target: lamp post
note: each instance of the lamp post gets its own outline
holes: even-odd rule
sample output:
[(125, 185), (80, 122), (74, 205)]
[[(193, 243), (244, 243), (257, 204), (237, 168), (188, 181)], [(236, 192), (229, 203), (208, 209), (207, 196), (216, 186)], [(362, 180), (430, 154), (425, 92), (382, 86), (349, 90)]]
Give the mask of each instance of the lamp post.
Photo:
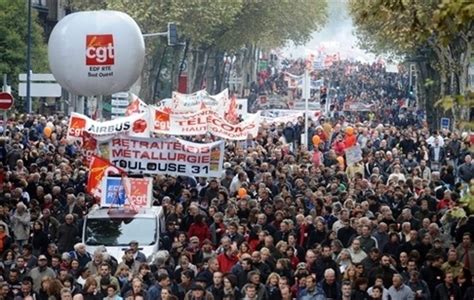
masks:
[(31, 111), (31, 45), (32, 41), (31, 38), (31, 30), (32, 32), (31, 25), (31, 19), (32, 1), (28, 0), (28, 4), (27, 29), (27, 75), (26, 92), (25, 111), (28, 113), (32, 112)]
[(311, 87), (310, 76), (310, 72), (308, 68), (305, 68), (305, 70), (303, 80), (303, 88), (302, 95), (305, 101), (305, 128), (304, 126), (305, 137), (303, 145), (307, 146), (308, 148), (308, 142), (309, 138), (308, 134), (309, 134), (308, 130), (309, 114), (309, 103), (308, 103), (310, 96), (311, 92), (310, 91)]

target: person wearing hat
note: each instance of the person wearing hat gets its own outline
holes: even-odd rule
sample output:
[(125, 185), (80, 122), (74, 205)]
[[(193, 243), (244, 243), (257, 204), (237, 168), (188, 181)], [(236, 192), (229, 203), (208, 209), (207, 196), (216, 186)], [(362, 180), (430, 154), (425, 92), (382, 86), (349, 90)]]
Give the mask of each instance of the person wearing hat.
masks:
[(139, 245), (138, 241), (134, 240), (133, 240), (131, 241), (130, 241), (129, 245), (133, 252), (133, 256), (135, 260), (141, 263), (146, 263), (147, 261), (146, 255), (143, 252), (139, 251)]
[(134, 274), (137, 273), (140, 265), (140, 262), (136, 261), (134, 258), (134, 250), (133, 248), (129, 248), (127, 249), (126, 249), (124, 254), (122, 258), (123, 259), (121, 263), (117, 266), (119, 270), (122, 265), (127, 265), (132, 273)]
[(186, 300), (214, 300), (214, 296), (209, 292), (205, 290), (206, 284), (206, 278), (199, 277), (195, 277), (195, 282), (192, 286), (190, 291), (186, 293), (185, 297), (183, 298)]
[(33, 291), (37, 293), (38, 293), (41, 287), (41, 283), (42, 279), (43, 278), (47, 276), (52, 278), (56, 278), (56, 273), (47, 265), (48, 263), (47, 257), (44, 255), (40, 255), (38, 258), (38, 266), (32, 269), (29, 274), (33, 281)]

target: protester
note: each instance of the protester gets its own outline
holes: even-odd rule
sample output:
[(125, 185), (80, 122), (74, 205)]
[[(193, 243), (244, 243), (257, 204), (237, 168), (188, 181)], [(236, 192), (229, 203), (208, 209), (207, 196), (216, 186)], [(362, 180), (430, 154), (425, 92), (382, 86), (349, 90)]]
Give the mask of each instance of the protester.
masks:
[[(474, 229), (472, 171), (474, 167), (470, 136), (456, 131), (430, 131), (421, 121), (411, 98), (402, 92), (407, 82), (407, 72), (389, 73), (379, 64), (365, 64), (340, 61), (319, 73), (333, 86), (326, 96), (332, 107), (328, 115), (309, 123), (309, 131), (318, 137), (309, 136), (309, 149), (300, 143), (305, 118), (274, 124), (262, 124), (259, 135), (244, 143), (227, 141), (222, 178), (154, 176), (152, 204), (163, 206), (165, 218), (159, 253), (150, 259), (141, 252), (138, 241), (125, 241), (124, 257), (112, 257), (103, 246), (89, 254), (81, 242), (83, 218), (96, 202), (93, 196), (85, 192), (88, 168), (80, 145), (67, 140), (67, 118), (61, 116), (11, 115), (1, 130), (0, 147), (6, 151), (0, 162), (0, 297), (7, 298), (21, 292), (24, 298), (35, 295), (42, 300), (49, 296), (117, 299), (130, 297), (148, 299), (343, 299), (447, 299), (471, 293), (474, 258), (472, 235)], [(273, 72), (261, 73), (253, 93), (291, 93), (282, 74)], [(371, 112), (343, 111), (356, 102), (373, 107)], [(284, 71), (301, 75), (304, 67), (300, 62), (292, 62)], [(42, 123), (51, 125), (52, 133), (48, 137), (35, 129)], [(347, 150), (354, 146), (360, 148), (361, 157), (354, 160)], [(201, 136), (188, 139), (202, 142)]]

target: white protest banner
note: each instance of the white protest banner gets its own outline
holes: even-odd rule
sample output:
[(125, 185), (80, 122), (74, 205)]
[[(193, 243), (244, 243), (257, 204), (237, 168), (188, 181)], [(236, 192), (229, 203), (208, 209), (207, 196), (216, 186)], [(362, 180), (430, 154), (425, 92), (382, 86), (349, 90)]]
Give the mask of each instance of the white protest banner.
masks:
[[(298, 117), (304, 117), (305, 111), (303, 110), (276, 109), (275, 109), (261, 111), (261, 118), (262, 122), (269, 124), (275, 123), (275, 124), (291, 122), (294, 123), (297, 121)], [(308, 117), (314, 121), (318, 120), (321, 114), (321, 110), (308, 110)]]
[(349, 148), (345, 149), (346, 161), (347, 165), (352, 165), (362, 160), (362, 151), (360, 145), (356, 145)]
[(375, 106), (376, 105), (367, 103), (359, 102), (353, 101), (355, 102), (348, 102), (344, 103), (343, 110), (346, 111), (373, 111), (375, 110)]
[(260, 118), (260, 113), (254, 114), (248, 114), (246, 120), (237, 124), (232, 124), (228, 122), (214, 111), (210, 109), (203, 109), (194, 113), (180, 114), (168, 113), (155, 107), (151, 107), (150, 114), (152, 126), (152, 131), (159, 134), (164, 134), (182, 136), (200, 135), (209, 133), (222, 138), (232, 140), (246, 140), (249, 136), (256, 137), (258, 133)]
[(113, 120), (101, 122), (95, 121), (84, 115), (77, 113), (72, 113), (70, 118), (67, 138), (75, 140), (82, 139), (83, 133), (84, 131), (90, 134), (95, 139), (99, 141), (105, 141), (119, 134), (127, 134), (132, 136), (149, 137), (150, 133), (150, 129), (148, 123), (148, 111), (140, 114), (134, 114), (130, 116), (117, 118)]
[(199, 108), (201, 104), (203, 99), (209, 95), (205, 90), (201, 90), (191, 94), (185, 94), (174, 91), (172, 93), (172, 103), (171, 110), (178, 112), (188, 111), (196, 107)]
[(277, 124), (286, 123), (290, 122), (294, 124), (296, 123), (299, 117), (303, 117), (303, 114), (298, 112), (292, 114), (280, 116), (270, 117), (266, 116), (262, 116), (262, 121), (268, 124)]
[(120, 137), (112, 139), (109, 143), (109, 160), (116, 166), (121, 168), (130, 173), (157, 174), (163, 174), (181, 176), (218, 177), (222, 176), (222, 169), (224, 153), (224, 141), (202, 144), (190, 142), (174, 138), (147, 138)]
[(211, 108), (215, 111), (222, 117), (228, 109), (230, 102), (229, 92), (228, 89), (225, 89), (219, 93), (215, 95), (209, 95), (205, 90), (201, 90), (195, 93), (191, 94), (184, 94), (177, 92), (172, 92), (172, 97), (171, 106), (169, 105), (170, 101), (162, 101), (165, 107), (169, 107), (173, 113), (177, 114), (180, 113), (184, 113), (195, 112), (205, 107)]

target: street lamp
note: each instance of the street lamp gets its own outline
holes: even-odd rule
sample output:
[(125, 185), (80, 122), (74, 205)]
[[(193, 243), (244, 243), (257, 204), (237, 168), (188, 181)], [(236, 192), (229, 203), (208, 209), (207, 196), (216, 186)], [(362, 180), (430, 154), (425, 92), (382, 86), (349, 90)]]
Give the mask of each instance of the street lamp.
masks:
[(31, 21), (32, 0), (28, 0), (28, 4), (27, 29), (27, 75), (26, 92), (25, 111), (28, 113), (32, 112), (31, 111), (31, 47), (32, 45), (31, 34), (32, 28), (31, 30), (31, 25), (32, 19)]

